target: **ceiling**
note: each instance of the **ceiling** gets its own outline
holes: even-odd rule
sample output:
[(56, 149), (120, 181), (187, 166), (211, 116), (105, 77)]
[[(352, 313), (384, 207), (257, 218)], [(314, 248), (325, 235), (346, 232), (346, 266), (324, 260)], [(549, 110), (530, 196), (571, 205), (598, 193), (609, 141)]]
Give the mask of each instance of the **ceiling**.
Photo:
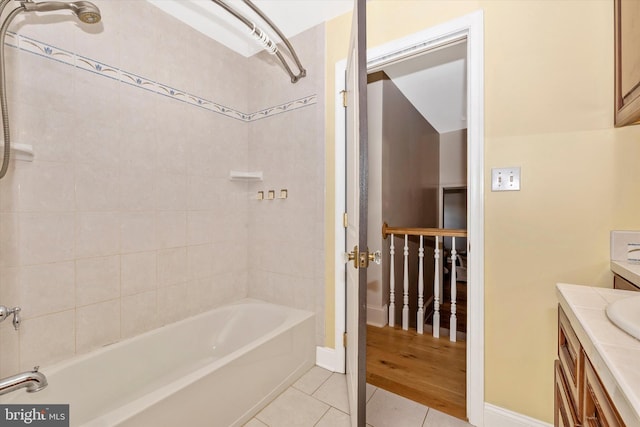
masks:
[[(466, 128), (466, 42), (451, 46), (428, 52), (404, 61), (386, 66), (382, 69), (392, 80), (417, 109), (440, 134)], [(259, 52), (262, 47), (250, 36), (247, 27), (210, 0), (147, 0), (148, 2), (229, 48), (247, 57)], [(352, 10), (353, 0), (253, 0), (254, 4), (264, 12), (280, 29), (289, 38), (323, 22)], [(251, 20), (255, 20), (256, 16), (241, 0), (226, 0), (226, 2)], [(258, 19), (256, 23), (264, 30), (269, 28)], [(269, 34), (273, 40), (280, 40), (272, 34)], [(304, 54), (299, 54), (304, 64)]]
[(467, 42), (460, 43), (424, 53), (418, 56), (389, 65), (382, 69), (410, 102), (440, 134), (467, 128), (466, 116), (467, 92), (466, 77), (466, 68)]

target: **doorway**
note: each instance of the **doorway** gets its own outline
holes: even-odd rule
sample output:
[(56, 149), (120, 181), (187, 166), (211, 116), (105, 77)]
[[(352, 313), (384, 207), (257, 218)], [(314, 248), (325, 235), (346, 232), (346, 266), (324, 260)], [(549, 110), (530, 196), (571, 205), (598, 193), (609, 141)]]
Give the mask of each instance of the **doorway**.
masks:
[[(467, 334), (466, 365), (467, 417), (471, 423), (479, 427), (483, 426), (484, 400), (484, 364), (483, 347), (484, 341), (483, 318), (484, 295), (483, 212), (483, 151), (484, 139), (483, 116), (483, 13), (479, 11), (449, 22), (369, 50), (367, 54), (369, 72), (377, 71), (387, 65), (466, 39), (467, 47), (467, 116), (468, 164), (467, 174), (468, 192), (468, 238), (470, 253), (468, 269), (469, 293), (468, 315), (470, 319)], [(344, 184), (345, 180), (344, 171), (344, 122), (341, 104), (336, 103), (336, 274), (335, 312), (336, 316), (336, 342), (342, 342), (346, 302), (344, 298), (344, 256), (344, 230), (341, 226), (345, 195)], [(336, 64), (336, 94), (342, 90), (345, 62)], [(337, 366), (343, 360), (344, 348), (338, 347), (336, 351)], [(370, 243), (371, 249), (379, 249)]]
[[(455, 304), (452, 304), (452, 236), (438, 238), (438, 263), (435, 258), (436, 236), (410, 234), (381, 237), (383, 222), (392, 228), (414, 229), (427, 233), (431, 230), (466, 229), (467, 217), (466, 64), (467, 46), (465, 38), (385, 66), (368, 76), (368, 244), (381, 250), (382, 265), (367, 268), (367, 382), (440, 411), (466, 420), (466, 297), (466, 239), (457, 237)], [(449, 340), (450, 317), (456, 316), (456, 343)], [(440, 326), (433, 318), (437, 316), (442, 319)], [(391, 254), (391, 243), (395, 246), (395, 256)], [(431, 333), (434, 326), (441, 334)]]

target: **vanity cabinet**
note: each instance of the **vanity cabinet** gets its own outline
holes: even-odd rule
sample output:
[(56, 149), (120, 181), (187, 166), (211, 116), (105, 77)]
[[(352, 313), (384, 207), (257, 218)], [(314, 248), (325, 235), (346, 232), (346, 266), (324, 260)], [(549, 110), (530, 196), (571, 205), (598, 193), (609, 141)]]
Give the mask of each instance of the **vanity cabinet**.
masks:
[(613, 285), (614, 289), (626, 290), (633, 291), (640, 291), (640, 288), (633, 283), (618, 275), (619, 274), (614, 274), (614, 281)]
[(563, 310), (559, 306), (558, 313), (558, 358), (555, 363), (555, 393), (554, 426), (559, 427), (574, 427), (578, 426), (601, 427), (625, 427), (613, 403), (606, 392), (597, 374), (585, 353), (579, 340)]
[(614, 0), (614, 14), (615, 20), (614, 25), (615, 79), (615, 127), (640, 123), (640, 2), (636, 0)]

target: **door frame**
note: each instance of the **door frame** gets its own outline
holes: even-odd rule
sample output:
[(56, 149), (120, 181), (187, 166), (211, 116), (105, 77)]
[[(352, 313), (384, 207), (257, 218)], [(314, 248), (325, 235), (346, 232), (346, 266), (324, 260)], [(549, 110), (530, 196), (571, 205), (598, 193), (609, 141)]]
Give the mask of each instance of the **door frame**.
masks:
[[(367, 67), (368, 71), (463, 38), (467, 39), (467, 142), (468, 235), (469, 255), (468, 273), (469, 281), (475, 285), (468, 290), (467, 361), (466, 396), (467, 416), (471, 424), (478, 427), (484, 427), (484, 28), (483, 10), (479, 10), (467, 15), (367, 50)], [(346, 67), (346, 59), (337, 62), (335, 69), (335, 228), (335, 351), (335, 371), (344, 372), (345, 350), (342, 344), (345, 330), (345, 229), (343, 225), (343, 215), (345, 208), (345, 118), (340, 92), (344, 89), (344, 79)]]

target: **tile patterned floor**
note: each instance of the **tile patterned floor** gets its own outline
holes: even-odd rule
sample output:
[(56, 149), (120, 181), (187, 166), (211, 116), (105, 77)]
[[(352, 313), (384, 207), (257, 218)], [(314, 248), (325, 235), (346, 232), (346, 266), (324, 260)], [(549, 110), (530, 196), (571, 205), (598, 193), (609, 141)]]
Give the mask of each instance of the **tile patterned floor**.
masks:
[[(318, 367), (314, 367), (247, 423), (244, 427), (350, 427), (349, 410), (345, 375), (334, 373)], [(367, 385), (367, 426), (372, 427), (467, 427), (471, 425), (448, 415), (371, 385)]]

